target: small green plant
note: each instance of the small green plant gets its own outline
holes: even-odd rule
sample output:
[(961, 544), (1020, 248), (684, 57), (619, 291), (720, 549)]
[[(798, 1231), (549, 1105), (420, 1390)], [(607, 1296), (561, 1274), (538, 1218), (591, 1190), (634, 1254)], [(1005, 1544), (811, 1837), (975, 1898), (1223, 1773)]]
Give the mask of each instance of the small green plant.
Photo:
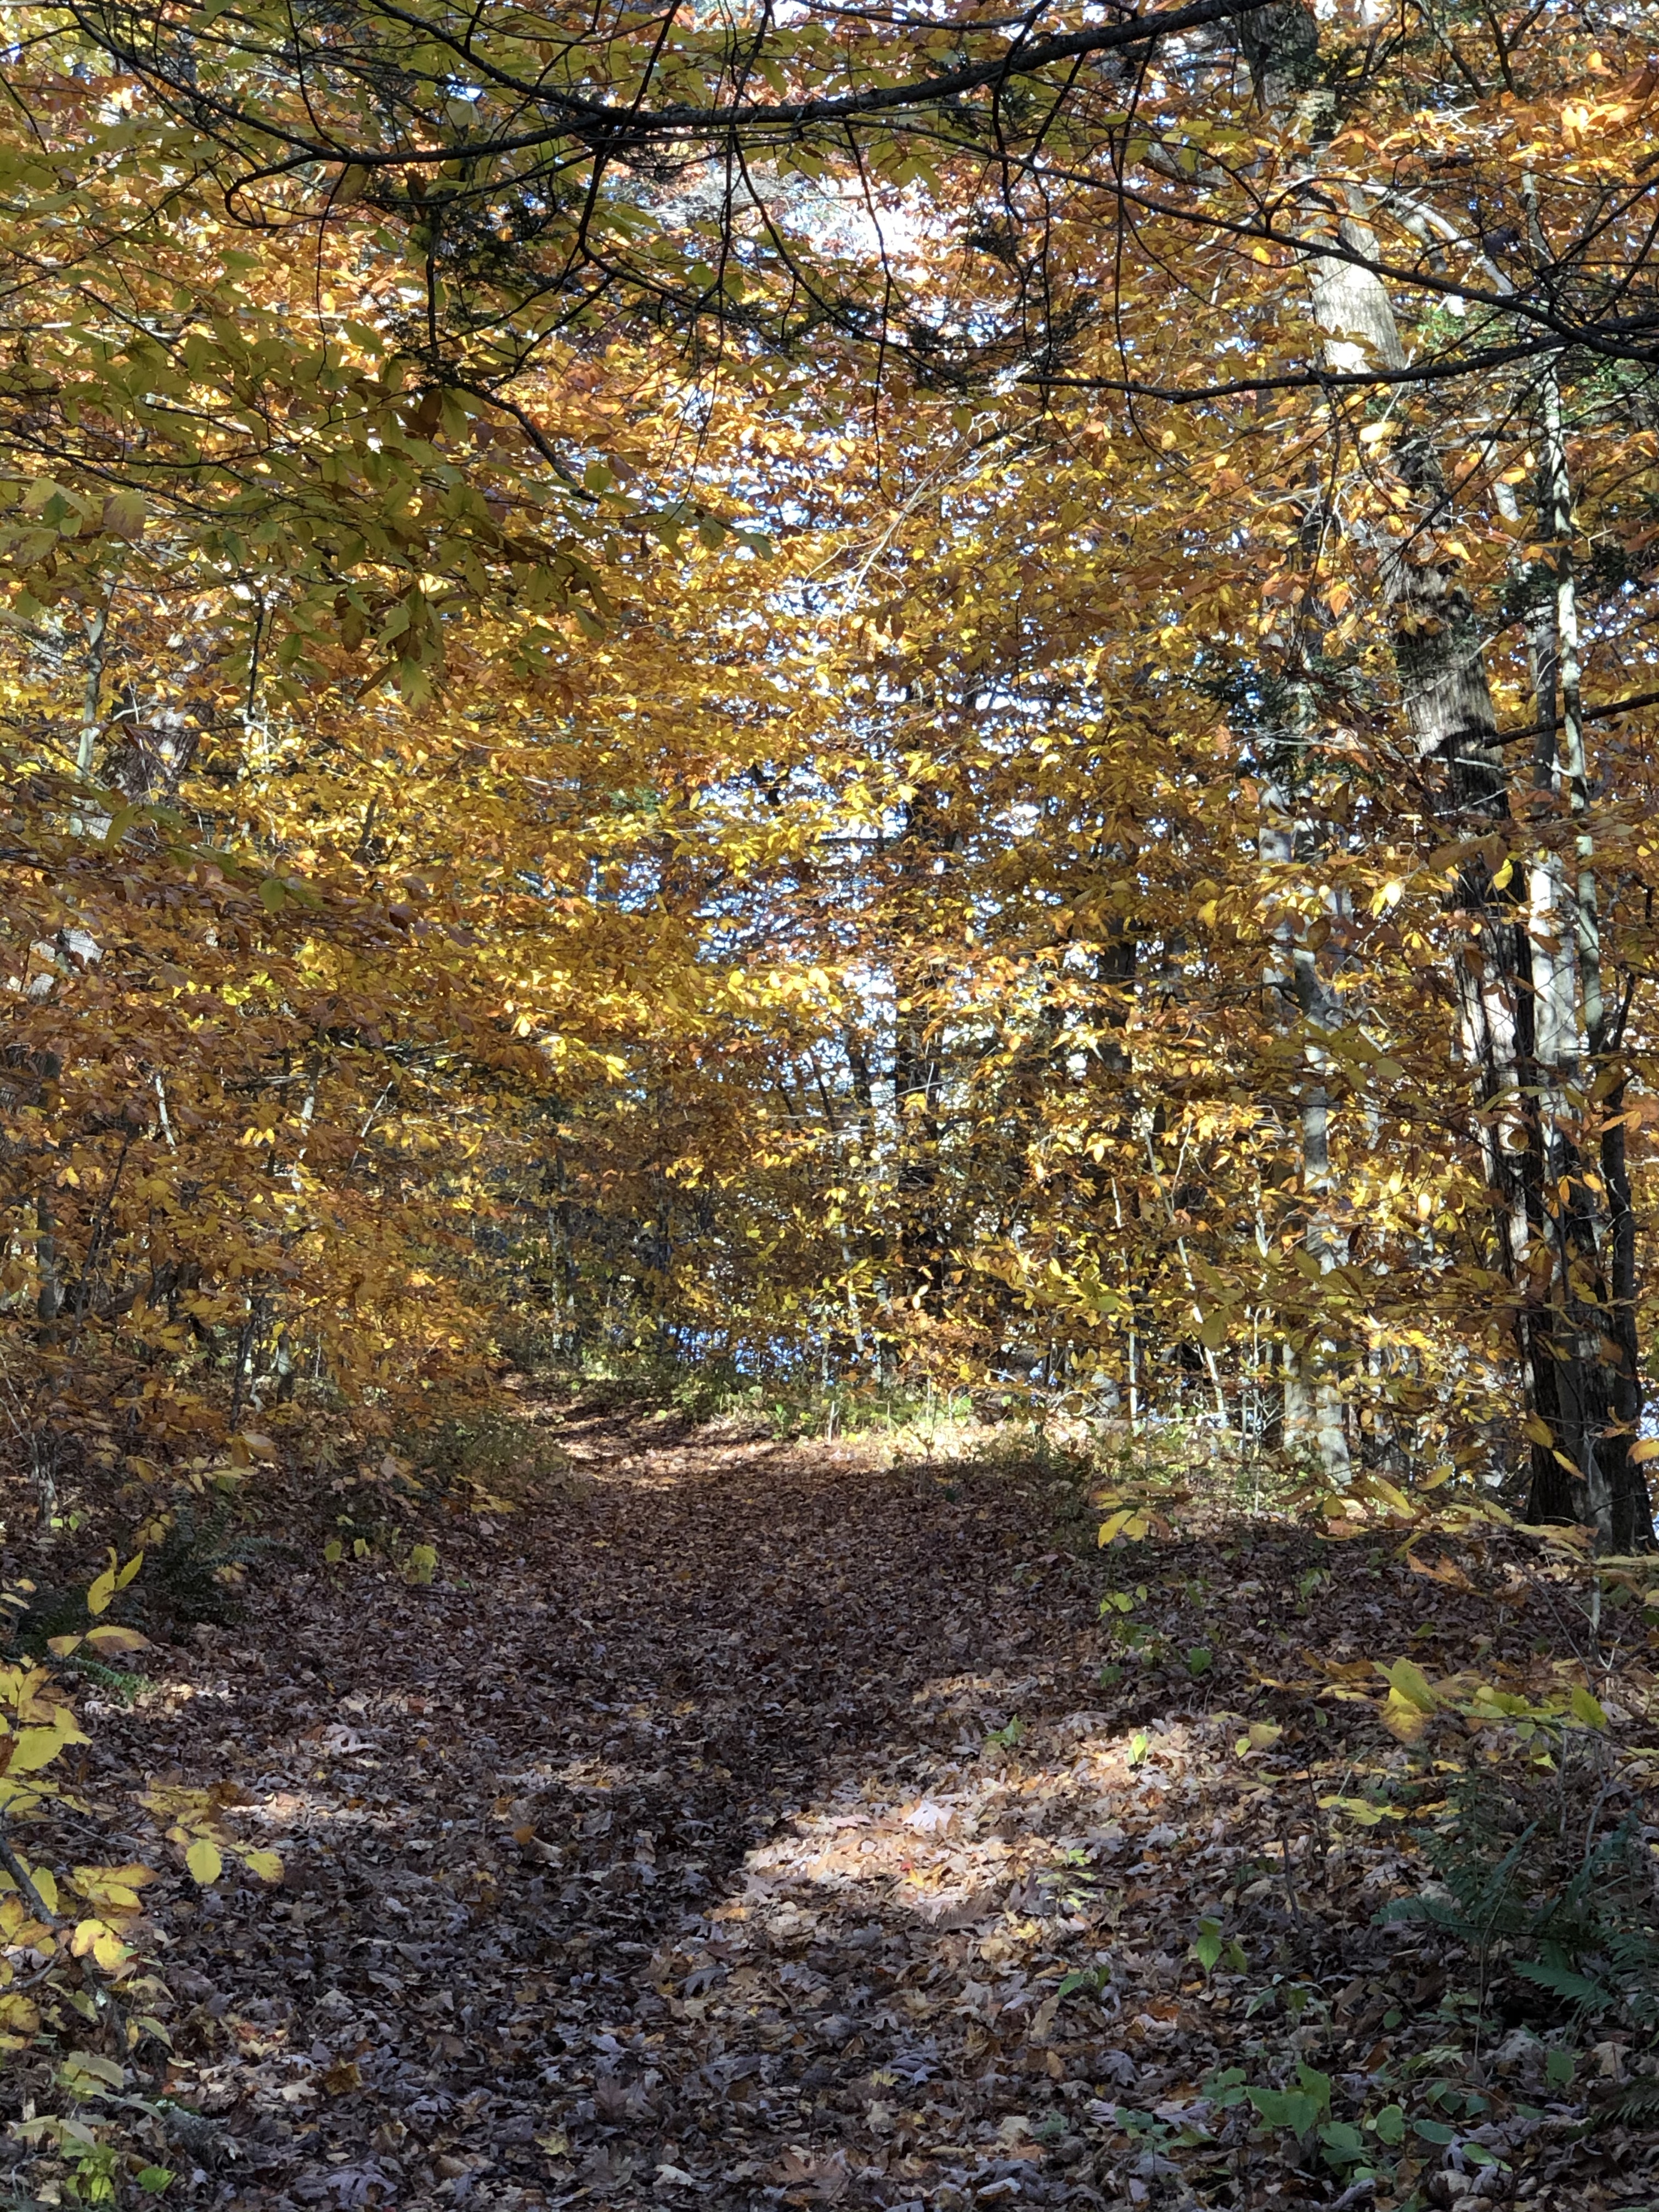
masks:
[(1302, 2140), (1310, 2136), (1322, 2119), (1329, 2118), (1332, 2082), (1329, 2076), (1298, 2060), (1294, 2086), (1285, 2088), (1247, 2087), (1247, 2100), (1266, 2128), (1277, 2130), (1287, 2130)]
[(987, 1742), (1005, 1748), (1012, 1748), (1021, 1742), (1027, 1733), (1027, 1725), (1020, 1717), (1016, 1714), (1000, 1729), (988, 1733)]
[(1246, 1954), (1238, 1942), (1224, 1936), (1220, 1921), (1212, 1917), (1202, 1917), (1199, 1923), (1199, 1933), (1189, 1948), (1190, 1955), (1195, 1957), (1206, 1975), (1212, 1974), (1219, 1964), (1224, 1966), (1229, 1972), (1242, 1973), (1247, 1969)]
[(1642, 2033), (1659, 2027), (1659, 1912), (1636, 1820), (1628, 1819), (1599, 1840), (1591, 1833), (1575, 1847), (1516, 1794), (1479, 1773), (1467, 1776), (1450, 1796), (1449, 1819), (1426, 1845), (1438, 1890), (1395, 1900), (1382, 1908), (1379, 1922), (1423, 1922), (1467, 1947), (1477, 1962), (1480, 2008), (1496, 1976), (1517, 1978), (1585, 2021), (1610, 2017)]
[(1058, 1854), (1055, 1863), (1039, 1872), (1039, 1884), (1060, 1909), (1073, 1913), (1085, 1910), (1090, 1905), (1097, 1881), (1086, 1852), (1074, 1846), (1067, 1846)]
[(1146, 1602), (1149, 1589), (1142, 1583), (1131, 1590), (1109, 1590), (1103, 1594), (1099, 1602), (1100, 1617), (1115, 1647), (1124, 1655), (1139, 1655), (1145, 1662), (1159, 1662), (1168, 1653), (1168, 1639), (1154, 1626), (1134, 1618), (1137, 1608)]
[(1110, 1988), (1112, 1982), (1111, 1967), (1103, 1965), (1088, 1968), (1070, 1970), (1060, 1980), (1056, 1994), (1062, 2000), (1079, 1991), (1098, 1996)]
[(470, 1496), (488, 1504), (498, 1501), (507, 1505), (568, 1485), (571, 1461), (549, 1432), (510, 1407), (489, 1403), (433, 1423), (382, 1462), (383, 1486), (394, 1492), (419, 1491), (465, 1500)]
[(1406, 2119), (1399, 2105), (1386, 2105), (1374, 2113), (1341, 2120), (1332, 2111), (1333, 2077), (1298, 2059), (1292, 2081), (1282, 2086), (1251, 2084), (1243, 2068), (1231, 2068), (1206, 2080), (1205, 2095), (1219, 2112), (1247, 2106), (1253, 2113), (1257, 2135), (1288, 2134), (1296, 2139), (1298, 2158), (1305, 2166), (1316, 2154), (1351, 2184), (1371, 2176), (1380, 2179), (1386, 2169), (1378, 2150), (1397, 2148), (1406, 2139)]
[(147, 1613), (164, 1615), (173, 1626), (229, 1626), (240, 1613), (239, 1586), (248, 1566), (278, 1547), (273, 1540), (234, 1532), (232, 1506), (223, 1501), (205, 1513), (188, 1498), (173, 1510), (167, 1525), (149, 1547), (147, 1572), (139, 1595)]

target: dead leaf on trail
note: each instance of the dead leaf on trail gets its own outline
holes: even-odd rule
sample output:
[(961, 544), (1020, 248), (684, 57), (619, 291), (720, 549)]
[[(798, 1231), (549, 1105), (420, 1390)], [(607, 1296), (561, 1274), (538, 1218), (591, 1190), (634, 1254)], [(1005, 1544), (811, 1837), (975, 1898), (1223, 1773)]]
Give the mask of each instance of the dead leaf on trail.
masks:
[(943, 1933), (966, 1928), (987, 1918), (996, 1908), (996, 1893), (986, 1888), (963, 1898), (950, 1899), (916, 1897), (914, 1910), (932, 1928)]
[(772, 2170), (771, 2179), (787, 2188), (807, 2188), (822, 2202), (836, 2203), (847, 2193), (851, 2179), (845, 2157), (840, 2151), (826, 2155), (817, 2155), (792, 2148), (785, 2153)]
[(1474, 1591), (1476, 1586), (1464, 1571), (1453, 1561), (1443, 1557), (1431, 1562), (1425, 1560), (1413, 1550), (1406, 1554), (1406, 1563), (1413, 1573), (1461, 1590)]
[[(580, 2198), (580, 2212), (922, 2205), (1113, 2203), (1208, 2199), (1227, 2111), (1200, 2112), (1203, 2085), (1236, 2064), (1270, 2103), (1305, 2064), (1328, 2076), (1336, 2139), (1380, 2106), (1353, 2075), (1412, 2066), (1448, 2037), (1409, 1925), (1376, 1927), (1376, 1910), (1427, 1877), (1419, 1832), (1436, 1806), (1395, 1801), (1401, 1753), (1379, 1722), (1441, 1729), (1483, 1682), (1565, 1701), (1513, 1604), (1414, 1574), (1404, 1556), (1321, 1547), (1313, 1584), (1303, 1531), (1255, 1528), (1248, 1571), (1208, 1540), (1136, 1559), (1151, 1652), (1103, 1680), (1097, 1553), (1037, 1588), (1008, 1571), (1049, 1547), (1033, 1492), (987, 1483), (983, 1514), (940, 1523), (933, 1477), (691, 1447), (666, 1512), (654, 1468), (617, 1470), (563, 1522), (514, 1557), (459, 1528), (447, 1566), (472, 1584), (430, 1637), (408, 1635), (402, 1580), (254, 1587), (235, 1650), (188, 1662), (214, 1688), (182, 1704), (167, 1749), (179, 1787), (222, 1771), (227, 1740), (252, 1788), (231, 1829), (239, 1872), (257, 1835), (286, 1867), (281, 1893), (232, 1893), (168, 1926), (170, 1986), (214, 2002), (169, 2019), (182, 2081), (207, 2092), (240, 2138), (246, 2212), (527, 2211)], [(1278, 1975), (1352, 1993), (1329, 2033), (1247, 2003)], [(1245, 2154), (1288, 2204), (1308, 2195), (1293, 2136), (1259, 2136)], [(136, 1711), (99, 1720), (129, 1767), (153, 1744), (155, 1719)], [(1218, 1704), (1179, 1660), (1200, 1642), (1236, 1674)], [(1624, 1667), (1613, 1685), (1634, 1716), (1659, 1689)], [(1028, 1729), (1006, 1757), (983, 1739), (1018, 1710)], [(1527, 2197), (1542, 2212), (1577, 2212), (1549, 2182)]]
[(373, 1740), (350, 1727), (342, 1723), (331, 1723), (323, 1730), (319, 1741), (322, 1748), (332, 1755), (346, 1755), (374, 1748)]
[(921, 1835), (943, 1838), (951, 1834), (959, 1826), (959, 1812), (957, 1807), (926, 1800), (901, 1816), (904, 1826)]

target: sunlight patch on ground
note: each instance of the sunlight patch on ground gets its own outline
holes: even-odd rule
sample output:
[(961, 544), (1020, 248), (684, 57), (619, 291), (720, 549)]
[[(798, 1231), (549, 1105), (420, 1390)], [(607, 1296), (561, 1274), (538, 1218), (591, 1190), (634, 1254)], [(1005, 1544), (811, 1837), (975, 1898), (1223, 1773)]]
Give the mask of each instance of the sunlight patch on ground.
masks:
[[(1127, 1844), (1124, 1820), (1146, 1817), (1170, 1778), (1149, 1762), (1146, 1733), (1101, 1734), (1097, 1716), (1080, 1715), (1044, 1733), (1073, 1739), (1065, 1756), (1011, 1771), (981, 1762), (944, 1778), (947, 1784), (920, 1796), (887, 1796), (878, 1780), (793, 1819), (792, 1831), (749, 1851), (744, 1861), (744, 1905), (757, 1914), (806, 1909), (902, 1910), (943, 1933), (1036, 1912), (1090, 1925), (1102, 1901), (1103, 1876)], [(1190, 1748), (1185, 1727), (1171, 1727), (1157, 1740), (1163, 1759), (1186, 1759)], [(1182, 1831), (1153, 1820), (1141, 1847), (1156, 1854), (1180, 1838)], [(960, 1686), (979, 1690), (978, 1678), (963, 1678)]]

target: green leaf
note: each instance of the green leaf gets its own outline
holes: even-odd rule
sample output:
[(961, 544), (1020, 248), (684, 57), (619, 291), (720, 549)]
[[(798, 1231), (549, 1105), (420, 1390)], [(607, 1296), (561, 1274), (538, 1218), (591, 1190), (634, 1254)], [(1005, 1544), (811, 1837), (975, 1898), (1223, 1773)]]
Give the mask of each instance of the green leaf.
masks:
[(1412, 2123), (1413, 2131), (1421, 2139), (1435, 2145), (1443, 2145), (1454, 2140), (1457, 2131), (1454, 2127), (1445, 2123), (1419, 2118)]
[(1330, 2076), (1298, 2061), (1297, 2071), (1299, 2086), (1302, 2092), (1312, 2099), (1320, 2112), (1329, 2113), (1332, 2084)]
[(1613, 2002), (1612, 1995), (1601, 1984), (1565, 1966), (1549, 1961), (1516, 1961), (1515, 1971), (1529, 1980), (1576, 2003), (1592, 2008), (1603, 2008)]
[(1205, 2096), (1218, 2110), (1231, 2109), (1244, 2102), (1248, 2094), (1243, 2068), (1231, 2068), (1206, 2079), (1202, 2086)]
[(1369, 2148), (1357, 2127), (1346, 2123), (1331, 2123), (1319, 2130), (1319, 2139), (1332, 2163), (1341, 2165), (1355, 2164), (1367, 2156)]
[(1389, 2104), (1380, 2110), (1368, 2123), (1381, 2142), (1389, 2146), (1397, 2146), (1403, 2141), (1406, 2130), (1406, 2121), (1402, 2108), (1397, 2104)]
[(65, 2060), (59, 2078), (72, 2094), (85, 2095), (99, 2094), (103, 2086), (123, 2089), (127, 2076), (119, 2063), (97, 2054), (76, 2051)]
[(1249, 2100), (1266, 2125), (1273, 2128), (1290, 2130), (1300, 2137), (1308, 2135), (1317, 2123), (1322, 2108), (1316, 2100), (1300, 2089), (1282, 2091), (1253, 2087), (1247, 2091)]
[(1056, 1993), (1059, 1997), (1063, 1998), (1081, 1990), (1097, 1993), (1105, 1984), (1106, 1976), (1101, 1968), (1071, 1970), (1061, 1979)]

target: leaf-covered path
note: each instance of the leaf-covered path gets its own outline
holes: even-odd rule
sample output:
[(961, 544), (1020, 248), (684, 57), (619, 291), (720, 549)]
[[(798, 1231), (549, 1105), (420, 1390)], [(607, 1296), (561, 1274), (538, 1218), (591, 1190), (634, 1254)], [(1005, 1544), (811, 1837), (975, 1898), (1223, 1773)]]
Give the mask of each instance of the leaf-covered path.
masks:
[[(874, 1467), (856, 1449), (720, 1440), (635, 1416), (589, 1414), (562, 1431), (580, 1477), (570, 1495), (456, 1531), (430, 1589), (368, 1568), (270, 1572), (241, 1622), (155, 1669), (168, 1686), (100, 1732), (100, 1758), (238, 1784), (244, 1812), (289, 1863), (280, 1898), (247, 1884), (163, 1901), (168, 1980), (185, 1999), (169, 2086), (222, 2127), (196, 2186), (245, 2205), (656, 2206), (1080, 2204), (1336, 2202), (1341, 2178), (1246, 2141), (1243, 2113), (1214, 2110), (1202, 2087), (1255, 2037), (1241, 1977), (1200, 1972), (1188, 1948), (1206, 1914), (1248, 1939), (1259, 1987), (1279, 1955), (1316, 1995), (1313, 2012), (1265, 2023), (1362, 2103), (1407, 2003), (1430, 2013), (1444, 1977), (1369, 1923), (1401, 1862), (1385, 1837), (1345, 1850), (1317, 1807), (1345, 1756), (1326, 1721), (1273, 1724), (1240, 1757), (1241, 1709), (1264, 1715), (1310, 1595), (1370, 1617), (1415, 1601), (1403, 1569), (1334, 1589), (1293, 1534), (1227, 1560), (1197, 1546), (1170, 1552), (1163, 1590), (1176, 1663), (1100, 1686), (1099, 1565), (1056, 1534), (1068, 1493), (1042, 1475)], [(1507, 2119), (1502, 2057), (1482, 2124), (1501, 2154), (1523, 2150), (1553, 2204), (1552, 2118)], [(1446, 1599), (1450, 1647), (1480, 1628)], [(1598, 2201), (1581, 2155), (1571, 2201)], [(1196, 1674), (1181, 1638), (1208, 1638)], [(1326, 1618), (1327, 1648), (1357, 1645)]]

